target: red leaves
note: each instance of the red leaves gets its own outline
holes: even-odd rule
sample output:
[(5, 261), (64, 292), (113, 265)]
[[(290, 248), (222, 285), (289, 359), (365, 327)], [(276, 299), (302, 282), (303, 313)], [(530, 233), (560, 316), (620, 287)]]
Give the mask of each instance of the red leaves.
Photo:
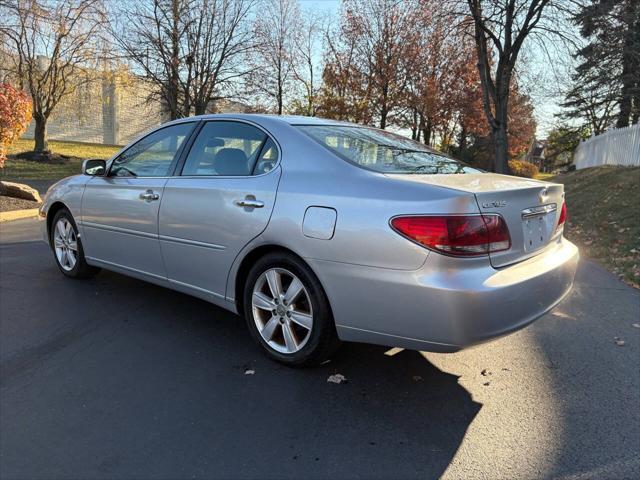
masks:
[(23, 134), (32, 118), (32, 103), (30, 98), (24, 91), (16, 89), (11, 85), (7, 83), (0, 83), (0, 169), (4, 166), (8, 146)]

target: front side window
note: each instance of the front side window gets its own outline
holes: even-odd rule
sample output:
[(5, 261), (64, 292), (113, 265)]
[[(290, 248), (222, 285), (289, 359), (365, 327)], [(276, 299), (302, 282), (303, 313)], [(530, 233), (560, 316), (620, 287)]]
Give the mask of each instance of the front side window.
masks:
[(371, 170), (383, 173), (424, 174), (443, 174), (480, 173), (481, 171), (437, 152), (427, 146), (415, 141), (387, 131), (367, 127), (334, 125), (297, 125), (298, 129), (346, 161)]
[[(255, 173), (263, 173), (269, 169), (268, 159), (273, 159), (274, 155), (267, 144), (271, 141), (263, 131), (247, 123), (228, 121), (212, 121), (205, 124), (199, 133), (189, 152), (182, 172), (182, 176), (246, 176), (254, 174), (254, 169), (259, 164), (263, 171)], [(274, 145), (275, 156), (277, 160), (277, 152)]]
[(115, 159), (110, 171), (110, 176), (127, 177), (163, 177), (169, 175), (171, 166), (182, 144), (189, 135), (194, 126), (194, 122), (184, 123), (163, 128), (145, 137), (130, 147)]

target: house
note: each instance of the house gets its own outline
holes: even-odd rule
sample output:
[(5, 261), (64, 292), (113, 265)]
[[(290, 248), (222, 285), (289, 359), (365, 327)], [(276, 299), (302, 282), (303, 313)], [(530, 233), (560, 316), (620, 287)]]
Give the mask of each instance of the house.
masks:
[(539, 168), (540, 171), (543, 171), (545, 157), (546, 153), (547, 145), (547, 141), (534, 139), (525, 157), (525, 161), (526, 161), (535, 165)]

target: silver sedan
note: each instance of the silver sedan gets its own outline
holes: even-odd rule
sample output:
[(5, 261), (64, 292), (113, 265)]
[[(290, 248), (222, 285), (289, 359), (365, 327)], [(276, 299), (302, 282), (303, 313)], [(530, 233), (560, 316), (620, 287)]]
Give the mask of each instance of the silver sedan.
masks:
[(562, 237), (566, 211), (562, 185), (482, 172), (409, 139), (382, 130), (318, 118), (231, 114), (193, 117), (164, 124), (124, 148), (110, 160), (86, 160), (82, 174), (61, 180), (49, 190), (40, 212), (45, 240), (49, 243), (60, 271), (68, 277), (88, 277), (105, 268), (193, 295), (245, 317), (251, 335), (270, 357), (290, 365), (314, 365), (328, 358), (342, 341), (364, 342), (437, 352), (452, 352), (520, 329), (546, 313), (570, 291), (579, 257), (577, 247)]

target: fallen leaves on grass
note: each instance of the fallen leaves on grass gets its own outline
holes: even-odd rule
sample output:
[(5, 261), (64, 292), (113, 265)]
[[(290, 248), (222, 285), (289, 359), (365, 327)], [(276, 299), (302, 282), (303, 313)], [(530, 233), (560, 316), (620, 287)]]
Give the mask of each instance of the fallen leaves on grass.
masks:
[(604, 166), (572, 172), (558, 176), (552, 181), (564, 184), (570, 215), (564, 234), (568, 239), (578, 244), (584, 256), (600, 263), (623, 279), (630, 286), (640, 289), (640, 245), (637, 241), (640, 237), (640, 224), (637, 220), (637, 187), (640, 183), (640, 167), (616, 167)]

